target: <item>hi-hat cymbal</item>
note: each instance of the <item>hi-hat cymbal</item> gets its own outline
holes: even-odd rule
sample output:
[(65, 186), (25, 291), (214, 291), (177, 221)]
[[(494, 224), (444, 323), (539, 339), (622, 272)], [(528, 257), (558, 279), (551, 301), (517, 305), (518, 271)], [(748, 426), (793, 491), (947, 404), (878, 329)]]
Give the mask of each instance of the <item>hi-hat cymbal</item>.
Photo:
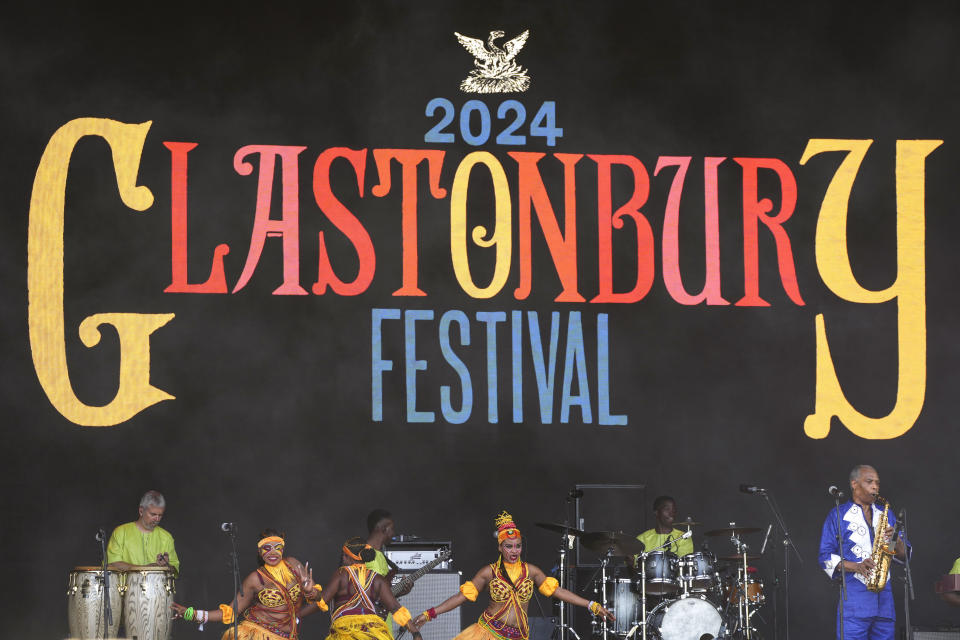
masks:
[(632, 556), (642, 553), (645, 549), (643, 543), (633, 537), (621, 532), (599, 531), (597, 532), (587, 532), (580, 536), (581, 544), (586, 548), (596, 552), (603, 553), (610, 551), (616, 556)]
[(704, 533), (705, 536), (713, 537), (718, 536), (726, 536), (739, 535), (760, 532), (761, 528), (749, 527), (734, 527), (736, 526), (727, 528), (710, 530)]
[(584, 534), (584, 531), (575, 528), (567, 524), (551, 523), (544, 523), (536, 522), (534, 526), (558, 533), (579, 536)]

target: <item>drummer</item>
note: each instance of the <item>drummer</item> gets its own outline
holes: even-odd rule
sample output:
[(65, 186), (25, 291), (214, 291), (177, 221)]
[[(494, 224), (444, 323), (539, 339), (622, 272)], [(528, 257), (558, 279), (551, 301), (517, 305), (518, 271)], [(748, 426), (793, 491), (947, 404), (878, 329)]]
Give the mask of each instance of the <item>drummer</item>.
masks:
[(679, 557), (694, 553), (692, 538), (682, 539), (684, 532), (673, 527), (677, 511), (676, 501), (671, 496), (661, 495), (654, 500), (653, 506), (656, 522), (654, 527), (639, 534), (637, 538), (644, 546), (647, 551), (653, 550), (669, 541), (673, 541), (662, 550), (671, 551)]
[(125, 571), (134, 566), (159, 566), (170, 567), (176, 577), (179, 572), (180, 562), (175, 550), (173, 537), (169, 532), (158, 525), (165, 512), (165, 499), (161, 493), (152, 489), (143, 495), (139, 507), (139, 516), (137, 520), (116, 527), (112, 533), (107, 548), (107, 561), (111, 569)]

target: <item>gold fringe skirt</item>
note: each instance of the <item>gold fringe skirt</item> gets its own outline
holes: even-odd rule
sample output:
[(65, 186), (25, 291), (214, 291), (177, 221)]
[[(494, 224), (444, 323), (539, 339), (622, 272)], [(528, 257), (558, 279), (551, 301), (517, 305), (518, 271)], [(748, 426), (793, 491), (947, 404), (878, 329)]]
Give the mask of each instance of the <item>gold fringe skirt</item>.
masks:
[[(274, 633), (250, 621), (240, 621), (237, 628), (238, 640), (289, 640), (289, 638)], [(233, 640), (233, 625), (232, 622), (222, 636), (220, 640)]]
[(338, 618), (332, 622), (327, 640), (392, 640), (392, 636), (384, 620), (377, 616), (368, 614), (369, 615), (346, 615)]
[(471, 625), (458, 634), (453, 640), (509, 640), (509, 639), (484, 625), (478, 622)]

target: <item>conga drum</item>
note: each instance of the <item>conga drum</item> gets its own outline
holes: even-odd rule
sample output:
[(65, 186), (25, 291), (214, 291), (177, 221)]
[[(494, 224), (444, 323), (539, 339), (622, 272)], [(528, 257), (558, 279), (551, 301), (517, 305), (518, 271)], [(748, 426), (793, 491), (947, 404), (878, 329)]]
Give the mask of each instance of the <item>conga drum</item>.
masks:
[(98, 638), (116, 638), (120, 627), (122, 614), (121, 599), (124, 587), (124, 574), (117, 571), (107, 570), (109, 589), (107, 594), (112, 614), (112, 624), (107, 625), (104, 616), (104, 584), (102, 567), (92, 566), (77, 566), (69, 573), (67, 589), (67, 605), (68, 623), (71, 637), (83, 640), (90, 640)]
[(123, 602), (124, 622), (127, 637), (139, 640), (167, 640), (171, 637), (172, 623), (171, 605), (174, 600), (175, 589), (173, 572), (166, 567), (152, 566), (133, 566), (126, 572), (126, 589)]

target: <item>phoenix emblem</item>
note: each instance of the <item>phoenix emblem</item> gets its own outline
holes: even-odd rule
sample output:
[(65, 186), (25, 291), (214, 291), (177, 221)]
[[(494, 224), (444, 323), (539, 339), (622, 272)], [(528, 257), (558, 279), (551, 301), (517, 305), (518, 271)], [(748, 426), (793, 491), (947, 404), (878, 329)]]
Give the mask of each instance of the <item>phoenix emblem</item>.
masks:
[(530, 85), (530, 78), (523, 67), (516, 63), (514, 59), (526, 42), (529, 35), (529, 29), (505, 43), (502, 48), (495, 44), (496, 40), (505, 36), (505, 32), (498, 30), (490, 31), (486, 44), (480, 39), (468, 37), (456, 32), (454, 34), (460, 43), (474, 58), (474, 68), (460, 84), (461, 91), (469, 93), (506, 93), (526, 91)]

